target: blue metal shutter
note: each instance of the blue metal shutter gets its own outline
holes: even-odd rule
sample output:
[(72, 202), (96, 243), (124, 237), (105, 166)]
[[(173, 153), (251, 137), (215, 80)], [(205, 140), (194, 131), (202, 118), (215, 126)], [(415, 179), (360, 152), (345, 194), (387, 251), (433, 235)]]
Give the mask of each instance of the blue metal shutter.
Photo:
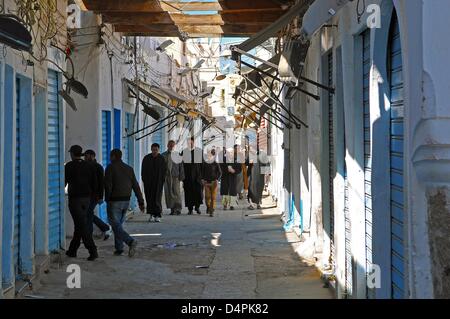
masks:
[[(111, 111), (102, 111), (102, 130), (101, 128), (102, 136), (102, 164), (105, 169), (109, 165), (110, 161), (111, 143)], [(103, 203), (99, 209), (99, 216), (103, 221), (107, 221), (106, 203)]]
[(61, 234), (62, 230), (61, 219), (62, 210), (61, 203), (61, 198), (63, 191), (61, 183), (62, 167), (62, 158), (60, 148), (61, 141), (60, 140), (61, 133), (60, 122), (60, 108), (58, 92), (59, 85), (57, 72), (49, 70), (48, 75), (48, 212), (49, 252), (60, 250), (61, 244)]
[(20, 274), (20, 231), (21, 205), (22, 200), (21, 195), (21, 176), (20, 172), (21, 168), (21, 136), (20, 124), (21, 126), (20, 117), (20, 96), (21, 86), (20, 79), (16, 78), (16, 146), (15, 169), (15, 194), (14, 217), (14, 225), (13, 248), (13, 259), (15, 272), (16, 276)]
[[(334, 134), (334, 97), (332, 92), (328, 92), (328, 132), (329, 172), (329, 203), (330, 225), (330, 242), (331, 246), (330, 265), (333, 266), (335, 261), (335, 254), (334, 231), (334, 224), (335, 220), (334, 211), (334, 179), (336, 172), (335, 162), (334, 157), (335, 157)], [(334, 53), (330, 52), (327, 57), (328, 78), (327, 80), (329, 88), (334, 86), (333, 79), (333, 54)]]
[(353, 258), (351, 250), (351, 231), (352, 231), (350, 214), (349, 203), (349, 188), (348, 173), (346, 164), (344, 164), (344, 208), (345, 230), (345, 290), (346, 298), (350, 298), (353, 293)]
[[(370, 44), (370, 29), (368, 29), (361, 34), (363, 47), (362, 57), (363, 69), (362, 79), (363, 83), (363, 116), (364, 138), (364, 174), (365, 190), (364, 194), (365, 210), (365, 229), (366, 265), (366, 270), (371, 269), (373, 260), (372, 257), (372, 186), (371, 182), (372, 178), (372, 148), (371, 127), (370, 104), (370, 71), (371, 67)], [(374, 290), (370, 291), (367, 288), (367, 298), (374, 298)]]
[(118, 109), (114, 109), (114, 148), (117, 149), (121, 149), (122, 136), (120, 135), (122, 134), (121, 129), (121, 124), (122, 126), (121, 119), (121, 110)]
[(399, 26), (397, 16), (394, 14), (391, 26), (389, 44), (389, 68), (390, 88), (391, 94), (390, 98), (391, 108), (391, 144), (390, 148), (391, 158), (391, 167), (390, 171), (391, 181), (390, 194), (391, 192), (391, 268), (392, 290), (392, 298), (397, 299), (404, 298), (405, 288), (405, 280), (404, 228), (404, 178), (403, 174), (404, 168), (404, 108), (403, 85), (403, 68), (401, 43)]

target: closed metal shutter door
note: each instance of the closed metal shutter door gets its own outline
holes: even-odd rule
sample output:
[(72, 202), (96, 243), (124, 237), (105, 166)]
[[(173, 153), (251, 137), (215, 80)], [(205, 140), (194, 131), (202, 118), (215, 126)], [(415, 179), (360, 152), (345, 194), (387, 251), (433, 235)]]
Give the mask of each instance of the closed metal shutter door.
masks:
[(122, 131), (121, 129), (122, 125), (121, 120), (122, 122), (121, 110), (117, 109), (114, 109), (114, 148), (117, 149), (121, 149), (122, 135)]
[(21, 208), (21, 204), (22, 200), (21, 195), (21, 145), (20, 114), (20, 80), (16, 78), (16, 145), (15, 168), (15, 192), (14, 215), (14, 224), (13, 247), (13, 259), (15, 272), (16, 276), (20, 274), (20, 230)]
[(391, 168), (390, 172), (391, 180), (391, 260), (392, 298), (397, 299), (404, 298), (405, 288), (404, 284), (405, 280), (404, 228), (404, 179), (403, 175), (404, 167), (404, 107), (403, 84), (403, 69), (401, 43), (399, 26), (397, 17), (395, 14), (391, 26), (389, 52), (389, 72), (391, 96), (390, 95), (391, 111), (391, 144), (390, 148), (391, 158)]
[[(371, 269), (372, 265), (372, 187), (371, 183), (372, 175), (372, 147), (371, 128), (370, 105), (370, 71), (371, 67), (370, 46), (370, 30), (368, 29), (362, 33), (363, 53), (362, 55), (363, 71), (362, 79), (363, 83), (363, 104), (364, 148), (364, 169), (365, 191), (364, 199), (365, 203), (365, 236), (366, 258), (366, 270)], [(374, 291), (367, 290), (367, 298), (373, 298)]]
[(63, 190), (61, 185), (62, 165), (60, 146), (60, 109), (58, 93), (59, 84), (58, 81), (58, 73), (54, 71), (49, 71), (48, 76), (48, 195), (49, 251), (59, 250), (61, 245), (61, 216), (62, 210), (61, 199)]
[(345, 229), (345, 293), (347, 298), (350, 298), (352, 295), (353, 289), (353, 259), (351, 251), (351, 222), (349, 204), (349, 185), (347, 167), (345, 163), (344, 166), (344, 207)]
[[(111, 142), (111, 111), (102, 111), (102, 128), (101, 133), (102, 131), (102, 164), (105, 169), (105, 171), (110, 162)], [(106, 203), (103, 203), (99, 209), (99, 216), (103, 221), (107, 221)]]
[[(334, 178), (336, 173), (335, 162), (334, 157), (335, 157), (334, 134), (334, 100), (333, 95), (330, 91), (328, 94), (328, 123), (329, 163), (329, 203), (330, 225), (330, 238), (331, 248), (330, 265), (334, 267), (335, 255), (334, 232)], [(333, 54), (334, 53), (330, 52), (327, 57), (328, 77), (327, 81), (329, 87), (334, 87), (333, 78)]]

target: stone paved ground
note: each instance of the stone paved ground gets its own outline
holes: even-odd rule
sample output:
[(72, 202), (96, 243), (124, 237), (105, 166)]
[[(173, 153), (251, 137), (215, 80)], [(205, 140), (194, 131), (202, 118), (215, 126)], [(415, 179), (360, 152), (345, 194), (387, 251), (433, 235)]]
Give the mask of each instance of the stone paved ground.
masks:
[[(294, 251), (294, 247), (300, 245), (296, 236), (284, 233), (278, 210), (270, 207), (272, 202), (267, 198), (262, 210), (248, 211), (243, 201), (240, 208), (234, 211), (218, 210), (214, 219), (205, 215), (183, 216), (164, 216), (162, 224), (148, 223), (146, 215), (133, 215), (126, 225), (126, 229), (139, 240), (138, 250), (135, 257), (131, 259), (126, 256), (117, 257), (113, 256), (113, 240), (104, 241), (98, 240), (100, 258), (94, 262), (86, 262), (87, 252), (80, 248), (78, 259), (68, 259), (64, 256), (59, 263), (52, 264), (49, 272), (43, 276), (38, 287), (31, 293), (34, 297), (45, 298), (153, 298), (163, 299), (170, 298), (252, 298), (332, 298), (332, 293), (322, 285), (318, 271), (311, 265), (302, 260)], [(70, 289), (66, 288), (67, 266), (73, 263), (80, 265), (82, 272), (82, 289)], [(213, 239), (211, 233), (221, 233), (218, 242)]]

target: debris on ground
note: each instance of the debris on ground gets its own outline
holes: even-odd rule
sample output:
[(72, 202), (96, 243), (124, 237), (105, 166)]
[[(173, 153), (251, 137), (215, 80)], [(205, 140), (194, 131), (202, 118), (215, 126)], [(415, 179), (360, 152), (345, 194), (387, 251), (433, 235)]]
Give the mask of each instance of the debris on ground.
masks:
[(194, 268), (199, 269), (208, 269), (211, 267), (207, 266), (197, 266)]

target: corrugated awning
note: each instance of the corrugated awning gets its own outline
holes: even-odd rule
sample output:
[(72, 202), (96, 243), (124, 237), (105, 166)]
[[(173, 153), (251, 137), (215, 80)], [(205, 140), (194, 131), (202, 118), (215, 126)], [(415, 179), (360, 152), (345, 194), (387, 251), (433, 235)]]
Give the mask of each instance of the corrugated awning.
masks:
[(308, 9), (304, 15), (303, 20), (301, 31), (302, 36), (305, 40), (309, 40), (316, 31), (336, 14), (336, 12), (346, 5), (350, 0), (316, 0)]
[[(188, 99), (174, 91), (168, 88), (163, 88), (158, 86), (152, 85), (142, 82), (140, 82), (138, 86), (140, 91), (142, 93), (163, 106), (166, 107), (168, 103), (164, 102), (164, 100), (168, 100), (171, 105), (176, 105), (180, 106), (184, 103), (188, 102)], [(136, 83), (130, 80), (125, 78), (124, 81), (131, 86), (136, 87)]]
[(291, 23), (293, 19), (304, 14), (307, 10), (309, 6), (314, 0), (300, 0), (297, 4), (291, 7), (286, 13), (273, 23), (245, 41), (236, 47), (242, 50), (248, 52), (260, 45), (266, 41), (270, 38), (275, 37), (280, 30)]
[[(248, 77), (251, 81), (244, 79), (241, 83), (239, 87), (243, 90), (254, 90), (257, 86), (261, 87), (263, 83), (261, 79), (264, 75), (264, 73), (273, 74), (278, 70), (273, 67), (267, 64), (263, 63), (251, 71), (242, 76)], [(277, 54), (267, 61), (271, 64), (277, 65), (280, 61), (281, 54)]]

